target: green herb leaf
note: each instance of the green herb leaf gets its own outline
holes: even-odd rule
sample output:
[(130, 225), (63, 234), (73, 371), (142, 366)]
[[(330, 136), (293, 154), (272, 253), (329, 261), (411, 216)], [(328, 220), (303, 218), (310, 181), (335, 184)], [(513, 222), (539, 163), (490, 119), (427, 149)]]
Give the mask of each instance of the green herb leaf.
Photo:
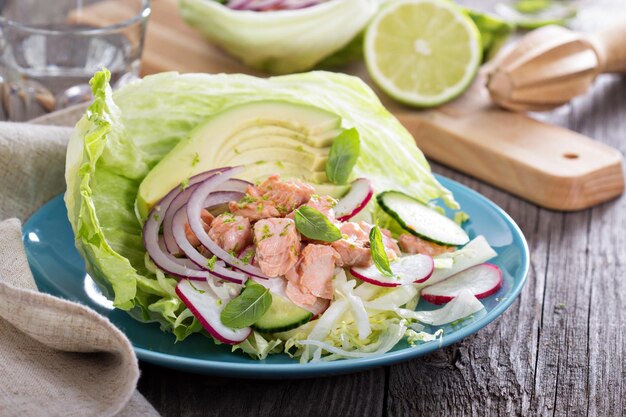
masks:
[(377, 269), (384, 275), (390, 277), (394, 275), (390, 267), (389, 261), (383, 242), (382, 238), (382, 234), (378, 225), (375, 225), (371, 230), (369, 236), (370, 244), (370, 248), (372, 259)]
[(358, 131), (354, 128), (352, 128), (344, 131), (335, 138), (331, 147), (326, 165), (326, 173), (328, 180), (336, 184), (346, 184), (349, 178), (351, 172), (356, 163), (360, 153), (360, 140)]
[(272, 303), (272, 296), (268, 289), (257, 283), (249, 279), (246, 286), (240, 295), (229, 302), (222, 311), (220, 316), (221, 322), (226, 326), (235, 329), (247, 327), (253, 324), (261, 318), (270, 307)]
[(204, 294), (205, 292), (205, 291), (198, 288), (193, 284), (192, 280), (188, 280), (189, 285), (193, 288), (192, 289), (201, 294)]
[(342, 238), (342, 235), (339, 229), (329, 221), (329, 219), (316, 209), (308, 206), (303, 206), (295, 210), (295, 221), (297, 230), (303, 235), (310, 239), (328, 242), (333, 242)]
[(193, 157), (192, 163), (192, 167), (195, 167), (200, 161), (200, 157), (198, 152), (196, 152)]
[(189, 182), (189, 178), (186, 178), (182, 180), (180, 186), (180, 190), (183, 191), (187, 188), (188, 188), (190, 184)]
[(208, 259), (207, 263), (207, 267), (212, 271), (214, 268), (215, 264), (217, 260), (217, 257), (214, 255), (212, 258)]
[(454, 214), (454, 220), (458, 225), (462, 225), (462, 224), (470, 219), (470, 216), (466, 213), (462, 211), (459, 211)]

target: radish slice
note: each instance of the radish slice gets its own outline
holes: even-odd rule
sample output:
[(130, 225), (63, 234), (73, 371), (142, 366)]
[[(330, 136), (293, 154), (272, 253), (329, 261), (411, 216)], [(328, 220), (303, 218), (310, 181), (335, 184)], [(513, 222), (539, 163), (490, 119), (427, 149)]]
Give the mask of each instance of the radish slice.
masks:
[(434, 262), (432, 257), (422, 254), (417, 254), (398, 258), (397, 260), (390, 262), (390, 267), (394, 275), (390, 277), (384, 275), (373, 265), (366, 267), (352, 267), (349, 272), (354, 276), (364, 281), (374, 285), (385, 287), (393, 287), (415, 283), (423, 282), (429, 278), (433, 272), (434, 268)]
[(371, 181), (365, 178), (358, 178), (352, 182), (351, 188), (347, 194), (340, 200), (334, 208), (335, 213), (339, 221), (346, 221), (348, 220), (360, 212), (370, 201), (373, 195), (373, 187)]
[(493, 264), (485, 263), (468, 269), (434, 285), (422, 289), (421, 294), (424, 300), (433, 304), (444, 304), (454, 299), (462, 290), (467, 289), (478, 299), (485, 298), (496, 293), (501, 287), (503, 283), (502, 274), (501, 270)]
[(479, 235), (469, 242), (464, 247), (453, 252), (445, 253), (436, 257), (438, 259), (451, 259), (453, 262), (452, 268), (436, 269), (431, 276), (422, 286), (428, 286), (433, 285), (469, 268), (483, 263), (498, 255), (489, 244), (483, 235)]
[[(183, 206), (174, 216), (172, 229), (176, 243), (188, 258), (202, 268), (207, 269), (210, 261), (195, 248), (191, 245), (187, 239), (185, 231), (185, 225), (187, 221), (187, 212)], [(245, 274), (227, 269), (223, 261), (217, 261), (210, 270), (210, 274), (222, 279), (239, 284), (243, 284), (248, 278)]]
[(269, 278), (257, 267), (246, 263), (224, 250), (212, 240), (204, 229), (201, 220), (201, 211), (207, 196), (217, 189), (222, 183), (228, 180), (233, 176), (242, 171), (242, 167), (237, 167), (225, 170), (204, 181), (192, 194), (186, 207), (189, 225), (198, 239), (206, 249), (231, 266), (247, 274), (259, 277), (265, 279)]
[(213, 293), (208, 283), (204, 282), (196, 282), (192, 284), (189, 280), (181, 280), (176, 287), (176, 292), (183, 302), (211, 335), (223, 343), (233, 345), (243, 342), (251, 333), (252, 329), (248, 327), (240, 329), (231, 329), (222, 324), (220, 317), (221, 312), (227, 304), (228, 300), (222, 300)]

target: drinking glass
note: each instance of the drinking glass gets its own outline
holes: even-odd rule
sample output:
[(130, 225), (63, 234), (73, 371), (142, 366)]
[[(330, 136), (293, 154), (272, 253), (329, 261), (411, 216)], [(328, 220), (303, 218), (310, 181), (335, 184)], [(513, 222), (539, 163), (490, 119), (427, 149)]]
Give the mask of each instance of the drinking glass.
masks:
[(150, 10), (149, 0), (0, 0), (0, 120), (22, 121), (31, 119), (49, 112), (89, 100), (92, 96), (88, 81), (96, 71), (106, 67), (111, 73), (111, 82), (115, 88), (138, 77), (146, 25)]

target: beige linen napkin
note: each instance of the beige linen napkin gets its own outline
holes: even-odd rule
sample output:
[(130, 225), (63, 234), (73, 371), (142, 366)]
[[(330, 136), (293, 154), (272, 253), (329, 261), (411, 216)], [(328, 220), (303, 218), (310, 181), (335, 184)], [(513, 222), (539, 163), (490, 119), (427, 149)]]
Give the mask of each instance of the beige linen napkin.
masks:
[(61, 127), (0, 123), (0, 416), (158, 416), (157, 412), (135, 389), (139, 374), (137, 359), (127, 338), (105, 318), (85, 306), (37, 292), (25, 255), (21, 237), (21, 220), (25, 219), (42, 204), (65, 189), (63, 176), (66, 145), (71, 129)]

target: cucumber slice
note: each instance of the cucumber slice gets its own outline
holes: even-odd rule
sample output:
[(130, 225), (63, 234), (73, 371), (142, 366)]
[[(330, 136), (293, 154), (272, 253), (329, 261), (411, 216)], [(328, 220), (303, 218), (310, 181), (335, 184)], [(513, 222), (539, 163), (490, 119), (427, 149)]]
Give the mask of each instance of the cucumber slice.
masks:
[(270, 307), (267, 311), (252, 327), (261, 332), (273, 333), (290, 330), (298, 327), (305, 323), (309, 322), (314, 314), (296, 305), (287, 299), (272, 292), (272, 303)]
[(399, 191), (388, 191), (377, 195), (377, 201), (381, 208), (398, 222), (406, 231), (423, 239), (442, 245), (456, 246), (463, 245), (469, 241), (467, 233), (458, 225), (454, 221), (423, 204), (417, 200)]

